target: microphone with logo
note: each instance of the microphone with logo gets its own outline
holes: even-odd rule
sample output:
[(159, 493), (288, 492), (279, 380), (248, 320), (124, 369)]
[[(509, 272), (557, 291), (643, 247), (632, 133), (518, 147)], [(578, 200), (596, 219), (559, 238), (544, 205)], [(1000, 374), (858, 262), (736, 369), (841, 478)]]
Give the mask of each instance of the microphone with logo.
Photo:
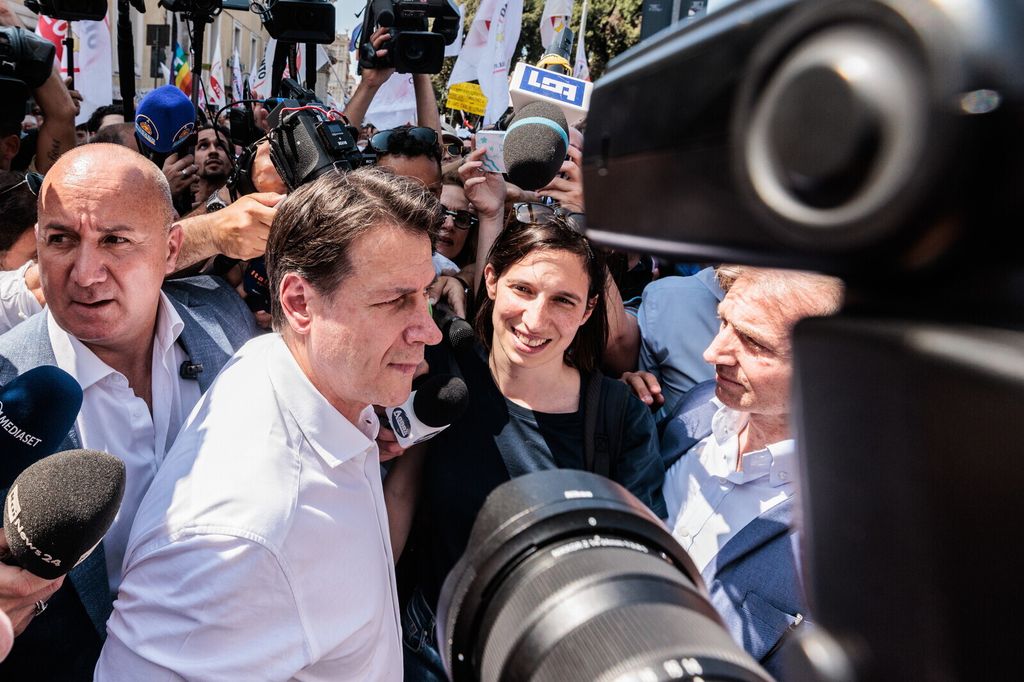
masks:
[(565, 116), (556, 105), (546, 102), (531, 102), (517, 111), (508, 128), (504, 140), (503, 156), (509, 181), (526, 190), (536, 190), (548, 185), (560, 170), (569, 146), (568, 127)]
[(462, 416), (468, 406), (469, 398), (468, 387), (461, 378), (453, 375), (436, 375), (428, 379), (414, 391), (402, 405), (385, 409), (389, 428), (393, 431), (399, 444), (404, 448), (432, 438)]
[(49, 580), (62, 576), (87, 557), (103, 538), (119, 510), (125, 487), (125, 466), (121, 460), (106, 453), (90, 450), (69, 450), (49, 456), (28, 467), (16, 478), (5, 499), (3, 514), (4, 530), (10, 553), (2, 559), (4, 563), (19, 566), (39, 577)]
[(57, 451), (61, 446), (74, 424), (82, 404), (83, 392), (77, 381), (68, 373), (55, 366), (45, 365), (29, 370), (16, 377), (0, 390), (0, 490), (7, 488), (26, 467)]
[(196, 111), (190, 99), (174, 85), (164, 85), (153, 90), (143, 97), (139, 105), (134, 122), (139, 151), (160, 166), (169, 155), (189, 145), (189, 139), (195, 131)]

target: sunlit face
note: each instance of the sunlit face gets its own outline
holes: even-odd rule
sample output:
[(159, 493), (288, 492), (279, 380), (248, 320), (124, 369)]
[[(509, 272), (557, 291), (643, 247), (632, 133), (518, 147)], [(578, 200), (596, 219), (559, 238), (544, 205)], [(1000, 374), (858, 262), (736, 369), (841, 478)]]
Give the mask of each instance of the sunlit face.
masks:
[(380, 156), (376, 165), (393, 170), (395, 173), (418, 181), (439, 199), (441, 195), (441, 171), (440, 166), (436, 160), (424, 155), (411, 157), (394, 154)]
[(141, 157), (128, 159), (100, 152), (76, 156), (74, 161), (52, 169), (41, 189), (37, 234), (38, 261), (41, 281), (48, 308), (59, 326), (93, 349), (116, 350), (149, 346), (154, 328), (160, 290), (165, 275), (173, 271), (182, 237), (178, 226), (168, 231), (170, 208), (152, 177), (141, 172), (139, 166), (148, 162)]
[(227, 145), (223, 138), (214, 129), (208, 128), (199, 131), (195, 151), (195, 161), (200, 177), (210, 177), (214, 178), (226, 176), (229, 171)]
[(589, 279), (580, 256), (561, 250), (535, 250), (497, 277), (491, 263), (486, 266), (484, 272), (488, 296), (494, 301), (492, 351), (499, 359), (521, 367), (534, 367), (564, 363), (563, 355), (579, 330), (591, 315), (596, 298), (588, 300)]
[(426, 234), (416, 234), (394, 226), (384, 226), (356, 239), (349, 251), (353, 269), (334, 292), (326, 295), (314, 294), (309, 303), (308, 353), (310, 379), (330, 403), (352, 422), (368, 404), (392, 406), (402, 403), (409, 395), (414, 372), (424, 357), (424, 347), (441, 341), (441, 334), (429, 312), (426, 290), (434, 278), (430, 241)]
[(790, 326), (798, 319), (795, 311), (786, 311), (780, 301), (768, 298), (742, 274), (734, 283), (718, 308), (721, 325), (718, 333), (704, 353), (704, 359), (716, 367), (716, 395), (721, 402), (734, 409), (757, 414), (774, 415), (788, 414), (790, 386), (792, 372)]
[[(451, 216), (446, 216), (437, 239), (437, 251), (446, 257), (453, 260), (461, 254), (470, 231), (457, 228)], [(463, 210), (468, 210), (475, 215), (476, 213), (467, 199), (463, 188), (457, 185), (445, 184), (441, 190), (441, 203), (450, 210), (454, 211)]]

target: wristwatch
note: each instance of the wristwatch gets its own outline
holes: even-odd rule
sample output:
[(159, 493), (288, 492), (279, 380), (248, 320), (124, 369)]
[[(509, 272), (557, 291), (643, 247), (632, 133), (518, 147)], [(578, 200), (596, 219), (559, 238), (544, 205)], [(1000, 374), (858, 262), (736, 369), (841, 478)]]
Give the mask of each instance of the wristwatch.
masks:
[(211, 213), (225, 208), (227, 205), (217, 192), (215, 192), (205, 201), (205, 208), (207, 213)]

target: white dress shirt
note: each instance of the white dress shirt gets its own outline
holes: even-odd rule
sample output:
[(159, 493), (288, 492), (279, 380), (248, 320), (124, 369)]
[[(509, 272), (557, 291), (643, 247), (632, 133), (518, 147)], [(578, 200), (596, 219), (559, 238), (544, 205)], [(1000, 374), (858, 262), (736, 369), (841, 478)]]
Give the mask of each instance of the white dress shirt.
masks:
[(736, 471), (739, 452), (738, 436), (747, 423), (748, 415), (725, 406), (715, 399), (718, 409), (712, 420), (712, 434), (693, 447), (670, 468), (665, 477), (663, 492), (669, 514), (668, 527), (702, 572), (715, 558), (723, 547), (750, 522), (793, 495), (795, 491), (795, 462), (793, 440), (788, 439), (743, 455), (741, 471)]
[(139, 509), (125, 559), (124, 576), (95, 676), (95, 680), (401, 680), (402, 656), (393, 561), (375, 437), (380, 424), (368, 406), (354, 425), (337, 412), (305, 377), (278, 333), (251, 339), (225, 367), (188, 420)]
[(83, 388), (83, 404), (75, 423), (83, 448), (105, 451), (120, 458), (126, 466), (126, 487), (120, 509), (103, 541), (108, 579), (112, 595), (119, 589), (124, 552), (136, 511), (185, 418), (199, 400), (201, 393), (198, 381), (181, 379), (178, 368), (187, 358), (184, 349), (176, 342), (184, 324), (168, 298), (161, 292), (156, 322), (151, 369), (152, 414), (144, 400), (136, 395), (123, 374), (111, 368), (76, 338), (64, 331), (47, 311), (47, 324), (50, 341), (58, 366), (73, 376)]
[(35, 296), (29, 289), (25, 280), (25, 274), (28, 268), (33, 265), (33, 261), (28, 261), (16, 270), (0, 272), (0, 333), (4, 333), (43, 309)]

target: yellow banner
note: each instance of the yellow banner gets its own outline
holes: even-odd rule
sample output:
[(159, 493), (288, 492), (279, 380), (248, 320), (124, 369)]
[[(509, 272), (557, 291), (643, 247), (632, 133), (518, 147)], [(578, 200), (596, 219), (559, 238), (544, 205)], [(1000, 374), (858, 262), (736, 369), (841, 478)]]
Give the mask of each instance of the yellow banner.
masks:
[(481, 116), (485, 113), (487, 100), (479, 85), (475, 83), (464, 82), (453, 85), (449, 88), (446, 108), (458, 110)]

